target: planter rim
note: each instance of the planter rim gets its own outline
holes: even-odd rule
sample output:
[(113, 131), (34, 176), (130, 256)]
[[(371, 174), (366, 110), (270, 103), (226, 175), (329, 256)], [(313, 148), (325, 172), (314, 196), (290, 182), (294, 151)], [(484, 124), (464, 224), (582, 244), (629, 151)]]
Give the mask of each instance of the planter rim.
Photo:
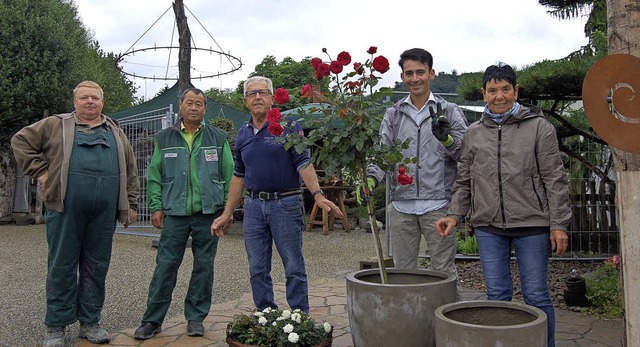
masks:
[[(532, 306), (516, 302), (495, 300), (472, 300), (468, 301), (461, 301), (443, 305), (439, 307), (435, 310), (435, 318), (450, 323), (454, 323), (463, 326), (484, 329), (512, 329), (515, 327), (524, 327), (537, 325), (543, 323), (547, 318), (546, 313), (540, 309)], [(445, 316), (445, 314), (459, 309), (470, 308), (475, 308), (477, 307), (502, 308), (520, 310), (529, 313), (537, 318), (532, 321), (527, 323), (502, 326), (484, 325), (474, 324), (453, 320)]]
[[(422, 269), (412, 270), (391, 268), (387, 268), (387, 273), (402, 274), (429, 275), (428, 276), (441, 278), (440, 280), (426, 283), (408, 284), (388, 284), (376, 283), (376, 285), (392, 287), (420, 287), (426, 284), (432, 285), (433, 284), (440, 284), (455, 281), (457, 280), (456, 276), (439, 271), (429, 270), (420, 270)], [(359, 270), (347, 274), (346, 280), (354, 283), (365, 284), (375, 283), (361, 280), (357, 277), (379, 274), (380, 271), (377, 267), (372, 269)]]

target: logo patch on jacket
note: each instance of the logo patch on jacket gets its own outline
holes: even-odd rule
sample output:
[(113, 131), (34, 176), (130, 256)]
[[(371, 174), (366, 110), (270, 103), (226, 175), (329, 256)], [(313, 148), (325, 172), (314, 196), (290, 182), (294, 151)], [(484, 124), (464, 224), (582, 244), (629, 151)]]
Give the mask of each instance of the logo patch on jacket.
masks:
[(217, 149), (206, 149), (204, 150), (205, 160), (208, 161), (218, 161), (218, 156)]
[(173, 153), (165, 153), (164, 156), (166, 158), (177, 158), (178, 154), (175, 152), (171, 152)]

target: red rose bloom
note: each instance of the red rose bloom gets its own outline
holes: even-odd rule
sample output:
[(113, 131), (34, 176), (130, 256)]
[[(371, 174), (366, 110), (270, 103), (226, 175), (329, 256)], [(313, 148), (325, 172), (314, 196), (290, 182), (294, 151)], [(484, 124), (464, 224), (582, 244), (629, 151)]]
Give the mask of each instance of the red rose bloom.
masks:
[(379, 56), (373, 59), (372, 65), (375, 70), (380, 72), (383, 73), (389, 70), (389, 61), (383, 56)]
[(267, 120), (271, 123), (278, 123), (281, 121), (282, 117), (282, 115), (279, 109), (277, 108), (271, 108), (267, 113)]
[(276, 136), (280, 136), (284, 131), (284, 129), (281, 124), (277, 123), (270, 123), (268, 127), (269, 132), (274, 135)]
[(343, 66), (340, 62), (336, 61), (332, 61), (330, 65), (330, 71), (335, 74), (339, 74), (343, 70)]
[(407, 185), (412, 183), (414, 178), (404, 174), (400, 174), (397, 178), (398, 183), (402, 185)]
[(316, 72), (316, 76), (317, 80), (321, 80), (322, 78), (330, 75), (330, 68), (328, 64), (324, 63), (320, 63), (317, 67)]
[(281, 105), (285, 104), (289, 102), (290, 98), (288, 91), (284, 88), (277, 88), (275, 92), (274, 99), (277, 103)]
[(363, 74), (365, 70), (364, 69), (364, 68), (360, 62), (357, 62), (353, 64), (353, 67), (356, 73), (361, 74)]
[(348, 65), (351, 61), (351, 57), (349, 53), (345, 51), (344, 51), (340, 53), (339, 52), (337, 59), (337, 60), (340, 64), (344, 66)]
[(413, 177), (409, 176), (406, 174), (406, 170), (404, 166), (399, 166), (398, 171), (397, 182), (402, 185), (407, 185), (412, 183), (413, 181)]
[(304, 97), (309, 97), (309, 92), (310, 94), (311, 88), (312, 88), (310, 84), (305, 84), (301, 89), (301, 95)]
[(316, 57), (311, 59), (311, 64), (314, 70), (316, 70), (318, 65), (322, 63), (322, 59)]
[(375, 46), (370, 46), (370, 47), (367, 51), (367, 53), (372, 54), (373, 54), (377, 53), (377, 47)]

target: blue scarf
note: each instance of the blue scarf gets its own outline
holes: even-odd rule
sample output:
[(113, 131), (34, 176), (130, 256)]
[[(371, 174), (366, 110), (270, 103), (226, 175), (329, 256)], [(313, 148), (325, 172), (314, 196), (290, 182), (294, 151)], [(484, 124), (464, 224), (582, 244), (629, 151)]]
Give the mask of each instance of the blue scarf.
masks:
[(510, 110), (504, 113), (500, 114), (498, 114), (492, 113), (489, 109), (488, 105), (485, 105), (484, 113), (488, 115), (496, 124), (501, 124), (502, 121), (508, 118), (508, 116), (514, 115), (518, 113), (521, 109), (521, 105), (516, 101)]

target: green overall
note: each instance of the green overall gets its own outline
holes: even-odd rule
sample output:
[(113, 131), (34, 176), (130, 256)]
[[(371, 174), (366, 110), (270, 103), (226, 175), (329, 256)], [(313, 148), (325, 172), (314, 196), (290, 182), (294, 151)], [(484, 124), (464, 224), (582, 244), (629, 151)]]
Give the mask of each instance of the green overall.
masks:
[(104, 127), (99, 127), (93, 132), (82, 132), (76, 128), (73, 148), (69, 164), (69, 172), (67, 189), (64, 201), (64, 212), (47, 210), (45, 215), (49, 256), (46, 286), (47, 308), (45, 324), (50, 327), (59, 327), (72, 324), (77, 320), (87, 323), (94, 323), (99, 321), (105, 298), (105, 281), (111, 257), (112, 242), (117, 220), (119, 173), (117, 149), (114, 134)]
[(171, 303), (173, 291), (177, 281), (178, 270), (182, 261), (190, 234), (192, 238), (193, 267), (187, 293), (184, 302), (184, 313), (186, 320), (202, 322), (207, 316), (211, 307), (212, 292), (214, 272), (214, 260), (217, 248), (218, 238), (211, 235), (210, 227), (214, 219), (220, 215), (221, 211), (211, 214), (205, 214), (198, 212), (190, 216), (171, 216), (165, 215), (163, 229), (158, 246), (155, 271), (150, 285), (146, 311), (141, 321), (162, 324)]

